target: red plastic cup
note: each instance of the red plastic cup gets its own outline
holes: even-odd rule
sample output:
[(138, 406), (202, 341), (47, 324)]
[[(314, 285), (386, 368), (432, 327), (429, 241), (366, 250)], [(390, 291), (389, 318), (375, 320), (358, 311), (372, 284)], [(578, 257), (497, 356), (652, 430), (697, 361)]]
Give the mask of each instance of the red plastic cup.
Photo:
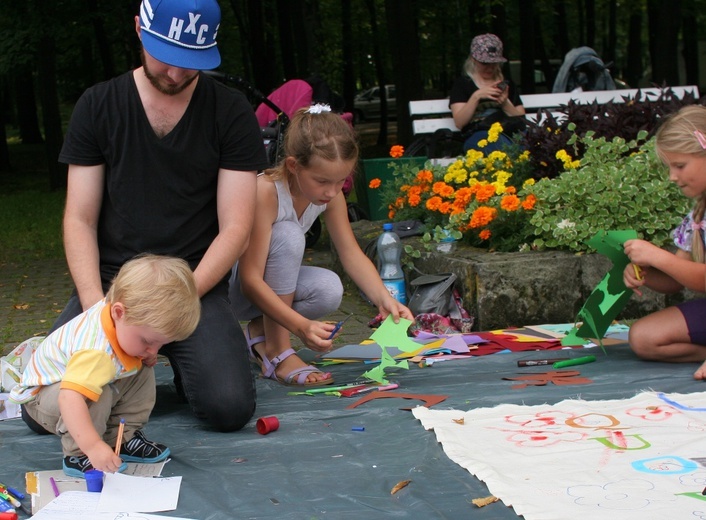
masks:
[(257, 430), (260, 434), (265, 435), (271, 432), (276, 431), (279, 427), (279, 421), (277, 417), (273, 416), (268, 416), (257, 419), (256, 426)]

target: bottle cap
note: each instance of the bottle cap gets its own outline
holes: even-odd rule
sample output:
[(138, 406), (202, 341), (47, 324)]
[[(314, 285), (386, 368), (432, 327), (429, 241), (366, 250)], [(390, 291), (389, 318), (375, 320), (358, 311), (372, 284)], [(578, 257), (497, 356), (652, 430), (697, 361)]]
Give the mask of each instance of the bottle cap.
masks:
[(391, 231), (393, 228), (393, 224), (391, 223), (384, 223), (383, 226), (383, 230), (386, 231)]

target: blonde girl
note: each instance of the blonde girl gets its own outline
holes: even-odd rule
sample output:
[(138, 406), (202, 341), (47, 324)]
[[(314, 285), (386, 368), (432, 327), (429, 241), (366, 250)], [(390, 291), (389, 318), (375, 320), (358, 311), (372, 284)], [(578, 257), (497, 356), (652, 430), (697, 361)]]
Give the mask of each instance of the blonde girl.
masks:
[[(625, 252), (637, 269), (630, 265), (626, 267), (623, 276), (626, 286), (641, 295), (640, 288), (644, 286), (662, 293), (674, 293), (686, 288), (699, 292), (706, 292), (706, 265), (704, 259), (706, 192), (706, 106), (692, 105), (683, 108), (665, 120), (656, 134), (656, 151), (669, 170), (669, 179), (677, 185), (685, 196), (695, 200), (694, 208), (672, 234), (677, 253), (671, 253), (643, 240), (629, 240), (624, 245)], [(670, 362), (704, 362), (706, 358), (706, 299), (695, 299), (661, 310), (637, 321), (630, 329), (629, 338), (631, 348), (640, 358)], [(695, 371), (694, 379), (706, 379), (706, 362)]]
[(333, 271), (318, 267), (301, 265), (305, 246), (305, 234), (315, 219), (322, 215), (345, 271), (378, 308), (384, 317), (391, 313), (396, 322), (400, 316), (413, 320), (411, 312), (392, 297), (383, 284), (375, 267), (359, 247), (349, 223), (345, 199), (342, 190), (345, 180), (356, 168), (359, 148), (351, 126), (324, 104), (298, 110), (290, 122), (284, 141), (284, 158), (276, 167), (259, 176), (257, 186), (257, 215), (250, 237), (249, 246), (234, 269), (230, 289), (231, 303), (238, 319), (249, 321), (245, 333), (251, 360), (260, 365), (264, 376), (288, 385), (314, 386), (333, 383), (331, 375), (303, 362), (291, 347), (290, 332), (300, 338), (306, 346), (316, 351), (328, 351), (332, 346), (333, 324), (317, 321), (321, 317), (336, 310), (340, 304), (343, 292), (341, 280)]

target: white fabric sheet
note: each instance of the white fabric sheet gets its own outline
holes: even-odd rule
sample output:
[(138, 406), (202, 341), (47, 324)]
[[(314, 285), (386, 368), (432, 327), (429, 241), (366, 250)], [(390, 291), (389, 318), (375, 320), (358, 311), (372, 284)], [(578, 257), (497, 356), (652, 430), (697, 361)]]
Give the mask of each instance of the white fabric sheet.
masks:
[(596, 401), (566, 400), (553, 405), (526, 406), (509, 404), (467, 411), (439, 410), (417, 407), (412, 411), (427, 431), (433, 429), (446, 454), (455, 462), (486, 483), (491, 493), (528, 520), (564, 520), (572, 518), (590, 518), (632, 520), (679, 518), (706, 519), (706, 450), (706, 393), (672, 394), (645, 392), (626, 400)]

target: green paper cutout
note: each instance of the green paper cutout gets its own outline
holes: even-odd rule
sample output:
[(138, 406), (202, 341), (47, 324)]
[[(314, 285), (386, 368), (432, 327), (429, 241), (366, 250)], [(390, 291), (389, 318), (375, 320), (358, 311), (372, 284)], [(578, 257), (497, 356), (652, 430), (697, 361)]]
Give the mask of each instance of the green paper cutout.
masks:
[(587, 342), (586, 340), (577, 336), (576, 333), (579, 329), (576, 327), (574, 327), (562, 338), (561, 343), (564, 346), (578, 346), (586, 344)]
[(392, 314), (388, 316), (374, 333), (369, 338), (374, 341), (380, 346), (382, 351), (379, 365), (363, 374), (363, 376), (382, 384), (387, 384), (384, 374), (385, 368), (389, 367), (393, 367), (405, 369), (409, 368), (407, 361), (403, 360), (398, 362), (388, 353), (387, 347), (395, 347), (404, 352), (410, 352), (419, 349), (420, 345), (407, 336), (407, 330), (411, 324), (411, 320), (400, 318), (399, 323), (393, 321)]
[(625, 286), (622, 276), (624, 269), (631, 262), (624, 252), (623, 245), (625, 241), (637, 238), (637, 233), (633, 230), (618, 230), (616, 231), (599, 231), (586, 243), (598, 252), (608, 257), (614, 265), (589, 296), (578, 314), (576, 321), (584, 321), (577, 331), (573, 331), (560, 342), (565, 346), (573, 346), (576, 338), (596, 338), (605, 354), (604, 345), (601, 341), (612, 322), (627, 303), (633, 293)]
[(395, 347), (404, 352), (411, 352), (419, 349), (421, 345), (413, 341), (407, 335), (407, 330), (413, 321), (402, 318), (400, 318), (398, 324), (393, 321), (392, 315), (388, 315), (387, 317), (374, 333), (369, 338), (374, 341), (383, 348), (388, 347)]

